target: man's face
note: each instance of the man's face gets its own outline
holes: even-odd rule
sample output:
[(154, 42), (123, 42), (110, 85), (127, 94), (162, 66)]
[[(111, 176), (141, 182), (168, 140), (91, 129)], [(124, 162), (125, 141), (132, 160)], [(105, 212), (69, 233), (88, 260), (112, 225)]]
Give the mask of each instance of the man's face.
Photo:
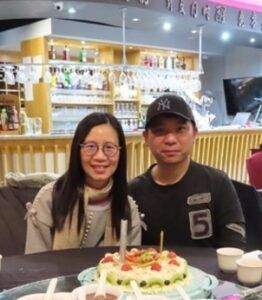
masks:
[(180, 117), (163, 115), (156, 118), (153, 122), (148, 130), (144, 132), (145, 143), (149, 146), (156, 160), (160, 164), (175, 164), (187, 161), (190, 154), (192, 150), (195, 138), (197, 134), (197, 128), (193, 126), (192, 122)]

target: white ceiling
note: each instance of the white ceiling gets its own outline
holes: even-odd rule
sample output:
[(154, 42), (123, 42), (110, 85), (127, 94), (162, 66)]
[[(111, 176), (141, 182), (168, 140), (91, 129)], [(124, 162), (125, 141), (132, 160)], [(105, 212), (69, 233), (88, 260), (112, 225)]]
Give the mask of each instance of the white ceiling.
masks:
[[(63, 1), (63, 11), (58, 11), (55, 7), (54, 2), (61, 2), (59, 1), (37, 1), (39, 0), (25, 1), (21, 0), (17, 1), (4, 1), (0, 0), (0, 20), (13, 19), (23, 19), (34, 18), (38, 19), (53, 18), (79, 20), (100, 23), (110, 26), (115, 26), (121, 29), (122, 24), (121, 9), (125, 1), (122, 0), (118, 5), (101, 3), (103, 1)], [(187, 47), (185, 42), (197, 44), (197, 36), (191, 33), (192, 30), (198, 28), (198, 21), (193, 18), (178, 18), (166, 13), (153, 11), (142, 7), (135, 7), (131, 5), (126, 12), (126, 27), (131, 30), (140, 32), (150, 36), (154, 39), (161, 41), (169, 39), (175, 45), (179, 45), (183, 41), (183, 47)], [(240, 30), (235, 28), (228, 28), (232, 35), (232, 39), (227, 43), (222, 42), (219, 38), (221, 33), (227, 28), (219, 24), (208, 24), (203, 27), (203, 51), (208, 53), (209, 44), (212, 48), (223, 49), (227, 49), (232, 46), (242, 46), (262, 48), (262, 31), (256, 33), (244, 30)], [(170, 32), (163, 32), (162, 25), (164, 21), (168, 21), (172, 24), (172, 28)], [(70, 7), (76, 8), (76, 13), (71, 15), (66, 11)], [(256, 38), (256, 42), (253, 46), (248, 42), (251, 37)], [(132, 17), (140, 18), (140, 22), (133, 22)], [(133, 42), (128, 40), (127, 34), (127, 42)]]

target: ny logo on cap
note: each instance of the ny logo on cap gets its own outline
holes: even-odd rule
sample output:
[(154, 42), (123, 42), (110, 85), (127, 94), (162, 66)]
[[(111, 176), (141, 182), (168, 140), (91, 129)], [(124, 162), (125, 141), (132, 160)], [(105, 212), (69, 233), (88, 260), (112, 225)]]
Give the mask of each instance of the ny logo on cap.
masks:
[(167, 98), (163, 99), (162, 99), (158, 102), (158, 106), (157, 111), (166, 110), (170, 110), (170, 100)]

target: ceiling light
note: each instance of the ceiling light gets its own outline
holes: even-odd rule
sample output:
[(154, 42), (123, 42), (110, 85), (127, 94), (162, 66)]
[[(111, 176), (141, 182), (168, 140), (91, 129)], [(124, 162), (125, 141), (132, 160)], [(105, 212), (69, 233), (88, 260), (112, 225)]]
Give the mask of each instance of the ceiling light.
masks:
[(224, 41), (228, 41), (230, 38), (230, 33), (228, 32), (223, 32), (221, 36), (221, 39)]
[(83, 40), (81, 42), (81, 44), (85, 45), (83, 44), (87, 43)]
[(72, 7), (68, 9), (68, 13), (73, 14), (76, 12), (75, 8)]
[(256, 39), (255, 41), (255, 38), (250, 38), (249, 42), (250, 40), (250, 43), (255, 43)]
[(197, 32), (197, 30), (192, 30), (191, 32), (192, 34), (196, 34)]
[(167, 22), (166, 21), (163, 25), (163, 29), (166, 31), (170, 31), (171, 29), (171, 23)]
[(131, 46), (127, 47), (130, 49), (133, 49), (133, 47)]
[(141, 19), (138, 18), (133, 18), (132, 21), (137, 22)]

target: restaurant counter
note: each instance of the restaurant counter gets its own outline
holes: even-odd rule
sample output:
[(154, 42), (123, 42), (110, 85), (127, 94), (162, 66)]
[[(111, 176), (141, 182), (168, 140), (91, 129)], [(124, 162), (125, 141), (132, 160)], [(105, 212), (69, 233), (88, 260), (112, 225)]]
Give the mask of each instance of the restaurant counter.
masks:
[[(66, 170), (69, 159), (72, 136), (68, 134), (60, 135), (42, 134), (44, 135), (10, 135), (0, 136), (0, 184), (3, 182), (6, 172), (20, 172), (24, 173), (39, 172), (50, 172), (62, 174)], [(242, 128), (229, 126), (227, 127), (221, 127), (210, 130), (201, 130), (195, 142), (192, 158), (198, 162), (223, 170), (233, 179), (246, 183), (248, 183), (248, 178), (245, 163), (246, 158), (251, 154), (250, 150), (254, 148), (258, 148), (262, 141), (262, 127), (246, 128)], [(128, 177), (130, 179), (144, 172), (154, 161), (154, 160), (148, 148), (144, 143), (141, 131), (135, 132), (126, 132)]]
[[(116, 252), (120, 248), (112, 247), (101, 247), (97, 248), (74, 249), (48, 252), (26, 255), (4, 257), (2, 260), (2, 269), (0, 273), (0, 290), (11, 289), (18, 286), (50, 278), (61, 276), (65, 276), (60, 279), (60, 288), (57, 290), (70, 291), (80, 285), (76, 278), (73, 274), (77, 275), (83, 270), (92, 266), (96, 266), (105, 253), (110, 252)], [(225, 274), (219, 271), (217, 264), (216, 254), (216, 250), (212, 248), (180, 247), (168, 247), (169, 250), (174, 250), (178, 255), (187, 259), (189, 265), (202, 270), (207, 273), (214, 275), (223, 282), (223, 287), (220, 292), (221, 285), (217, 288), (219, 293), (228, 293), (235, 292), (236, 285), (233, 283), (237, 283), (236, 274)], [(20, 292), (19, 296), (29, 292), (44, 292), (48, 284), (47, 280), (37, 284), (24, 286), (20, 288), (2, 292), (0, 299), (12, 299), (12, 294)], [(233, 282), (228, 284), (228, 281)]]

